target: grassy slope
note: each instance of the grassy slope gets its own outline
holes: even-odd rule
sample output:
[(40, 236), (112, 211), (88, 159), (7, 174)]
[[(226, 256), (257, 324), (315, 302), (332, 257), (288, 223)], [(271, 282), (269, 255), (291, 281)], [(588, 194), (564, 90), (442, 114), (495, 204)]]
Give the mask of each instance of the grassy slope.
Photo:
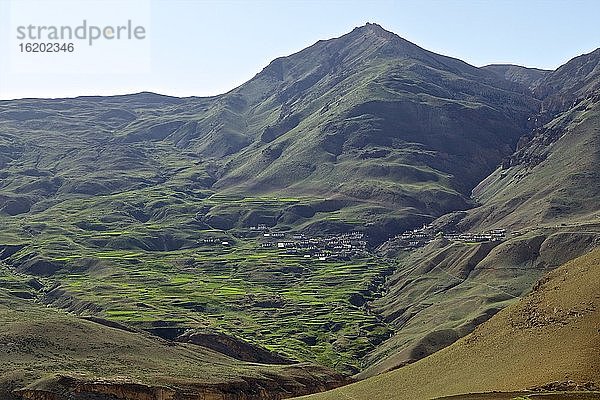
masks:
[(567, 392), (564, 391), (560, 392), (544, 392), (540, 393), (524, 392), (507, 392), (485, 393), (478, 393), (444, 397), (437, 400), (596, 400), (600, 399), (600, 392), (589, 392), (573, 391)]
[[(308, 219), (291, 212), (292, 207), (305, 204), (319, 210), (324, 198), (299, 198), (223, 196), (211, 191), (210, 162), (195, 154), (178, 148), (168, 141), (122, 142), (116, 134), (133, 115), (145, 115), (148, 123), (161, 116), (173, 114), (185, 100), (141, 94), (114, 98), (24, 101), (4, 105), (0, 144), (4, 158), (0, 196), (0, 216), (3, 228), (0, 234), (0, 244), (25, 246), (14, 255), (0, 255), (12, 268), (41, 280), (45, 287), (34, 294), (41, 300), (80, 314), (93, 314), (148, 329), (162, 324), (179, 329), (208, 327), (249, 340), (297, 359), (317, 361), (351, 373), (358, 371), (360, 355), (372, 349), (388, 331), (385, 325), (347, 301), (352, 294), (368, 288), (390, 265), (367, 258), (350, 263), (309, 261), (293, 257), (282, 257), (275, 251), (260, 248), (259, 240), (233, 237), (244, 234), (249, 226), (269, 222), (271, 214), (300, 225)], [(209, 224), (222, 227), (217, 218), (236, 214), (245, 229), (213, 229)], [(231, 248), (203, 246), (201, 240), (214, 237), (230, 240)], [(277, 299), (275, 307), (254, 307), (255, 302)], [(317, 218), (327, 218), (340, 207), (330, 212), (317, 212)], [(360, 332), (369, 338), (355, 340)], [(316, 342), (310, 347), (303, 341)], [(18, 209), (26, 205), (30, 210)]]
[(0, 340), (2, 348), (0, 355), (0, 398), (12, 399), (11, 390), (26, 387), (35, 388), (56, 375), (72, 376), (84, 381), (132, 382), (153, 386), (190, 387), (198, 389), (214, 385), (220, 390), (237, 390), (241, 392), (251, 393), (259, 388), (272, 386), (273, 393), (298, 390), (308, 392), (334, 384), (342, 377), (329, 370), (314, 365), (304, 364), (281, 366), (244, 363), (199, 346), (168, 342), (148, 334), (123, 330), (80, 319), (55, 309), (45, 307), (31, 300), (24, 300), (9, 294), (9, 290), (21, 294), (31, 292), (31, 288), (23, 277), (3, 272), (0, 278), (3, 288), (0, 292)]
[(427, 399), (455, 394), (494, 391), (516, 391), (544, 385), (551, 382), (572, 380), (577, 383), (595, 382), (597, 386), (600, 380), (600, 342), (598, 338), (600, 315), (600, 287), (596, 284), (600, 279), (600, 249), (571, 261), (547, 275), (531, 294), (503, 310), (468, 336), (429, 357), (401, 369), (329, 392), (307, 397), (313, 399)]
[[(84, 315), (93, 314), (146, 329), (164, 326), (179, 330), (212, 328), (257, 343), (295, 359), (312, 360), (349, 372), (358, 371), (360, 355), (369, 351), (388, 334), (389, 328), (364, 310), (349, 303), (351, 295), (361, 290), (369, 300), (369, 287), (390, 265), (365, 259), (348, 262), (324, 262), (304, 260), (300, 257), (281, 257), (276, 251), (261, 249), (255, 241), (238, 240), (231, 248), (200, 246), (189, 249), (168, 251), (126, 250), (110, 250), (100, 247), (83, 247), (76, 254), (45, 242), (37, 248), (38, 254), (29, 254), (25, 249), (15, 255), (24, 259), (6, 260), (17, 265), (32, 265), (19, 271), (40, 275), (40, 263), (45, 261), (58, 268), (51, 276), (37, 277), (46, 287), (32, 294), (44, 302)], [(88, 240), (99, 239), (112, 235), (90, 234)], [(210, 237), (213, 232), (202, 232), (199, 237)], [(261, 302), (273, 302), (274, 305), (254, 305)], [(122, 238), (123, 234), (118, 232), (113, 237)], [(132, 229), (128, 235), (136, 236)]]

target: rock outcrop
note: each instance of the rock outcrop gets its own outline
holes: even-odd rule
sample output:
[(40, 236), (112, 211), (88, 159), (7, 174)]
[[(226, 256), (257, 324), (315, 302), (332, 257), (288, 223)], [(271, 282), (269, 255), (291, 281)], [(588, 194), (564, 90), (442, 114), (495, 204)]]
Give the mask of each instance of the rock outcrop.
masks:
[[(268, 400), (276, 400), (328, 390), (350, 382), (340, 375), (338, 380), (320, 381), (310, 382), (301, 378), (282, 380), (276, 377), (255, 378), (217, 384), (202, 384), (190, 383), (153, 386), (126, 380), (89, 380), (62, 375), (58, 375), (47, 379), (43, 379), (28, 386), (13, 392), (17, 398), (24, 400), (251, 400), (255, 399)], [(299, 371), (304, 367), (298, 364)]]

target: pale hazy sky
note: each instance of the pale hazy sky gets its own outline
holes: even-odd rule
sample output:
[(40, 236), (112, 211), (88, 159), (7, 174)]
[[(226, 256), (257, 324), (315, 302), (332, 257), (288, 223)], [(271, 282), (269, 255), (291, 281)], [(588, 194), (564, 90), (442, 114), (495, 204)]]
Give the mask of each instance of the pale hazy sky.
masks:
[[(274, 58), (291, 54), (320, 40), (339, 36), (367, 22), (375, 22), (424, 48), (461, 59), (477, 66), (493, 63), (511, 63), (534, 67), (553, 69), (572, 58), (600, 47), (600, 0), (445, 0), (374, 0), (368, 1), (320, 0), (227, 1), (187, 0), (0, 0), (0, 98), (41, 97), (69, 97), (81, 95), (104, 95), (148, 91), (178, 96), (203, 96), (223, 93), (251, 78)], [(84, 19), (90, 24), (102, 27), (126, 24), (128, 20), (145, 28), (146, 36), (144, 40), (99, 40), (91, 47), (84, 41), (76, 42), (74, 53), (36, 54), (21, 53), (19, 46), (29, 41), (17, 39), (17, 27), (30, 24), (47, 26), (80, 25)]]

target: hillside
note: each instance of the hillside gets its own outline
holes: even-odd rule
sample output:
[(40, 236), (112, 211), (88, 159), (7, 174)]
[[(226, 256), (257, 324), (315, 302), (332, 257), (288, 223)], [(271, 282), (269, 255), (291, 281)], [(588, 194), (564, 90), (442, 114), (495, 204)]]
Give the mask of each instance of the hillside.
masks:
[(600, 318), (600, 289), (597, 284), (600, 279), (600, 250), (595, 251), (569, 262), (550, 273), (537, 283), (532, 293), (500, 312), (469, 335), (450, 346), (422, 360), (401, 369), (322, 394), (305, 397), (309, 399), (338, 399), (342, 398), (361, 399), (431, 399), (436, 397), (492, 391), (513, 392), (542, 387), (559, 388), (562, 382), (573, 389), (577, 386), (598, 389), (600, 385), (600, 341), (598, 335), (598, 322)]
[[(383, 252), (397, 260), (399, 267), (387, 282), (385, 294), (371, 304), (395, 329), (395, 334), (366, 357), (368, 367), (359, 375), (365, 377), (401, 366), (426, 356), (452, 343), (511, 302), (527, 293), (534, 281), (547, 271), (598, 246), (600, 235), (599, 158), (600, 96), (597, 90), (599, 53), (595, 52), (577, 57), (555, 71), (545, 73), (537, 87), (557, 87), (556, 91), (548, 92), (543, 104), (565, 104), (565, 109), (556, 109), (554, 115), (546, 109), (533, 117), (539, 125), (520, 139), (517, 150), (473, 190), (473, 198), (479, 206), (464, 212), (450, 213), (433, 222), (427, 230), (428, 239), (435, 239), (438, 232), (484, 232), (493, 229), (502, 229), (509, 233), (499, 242), (469, 243), (438, 239), (416, 251), (398, 251), (406, 245), (406, 241), (392, 239), (382, 246)], [(558, 84), (561, 79), (567, 79), (566, 87), (581, 88), (577, 102), (570, 104), (571, 92)]]
[(582, 232), (571, 228), (535, 230), (522, 235), (512, 235), (501, 242), (465, 243), (440, 237), (421, 249), (410, 251), (397, 250), (400, 246), (393, 240), (382, 247), (388, 256), (394, 256), (398, 266), (396, 270), (388, 279), (382, 296), (370, 303), (370, 308), (394, 328), (395, 334), (365, 357), (365, 369), (358, 375), (363, 378), (399, 367), (427, 356), (449, 345), (467, 334), (501, 310), (529, 292), (536, 281), (549, 271), (600, 246), (600, 226), (586, 226)]
[[(537, 103), (518, 87), (461, 61), (431, 53), (372, 23), (339, 38), (320, 42), (291, 56), (275, 60), (252, 80), (226, 95), (239, 97), (241, 104), (248, 104), (248, 119), (253, 120), (257, 111), (251, 108), (257, 87), (262, 89), (261, 110), (267, 107), (278, 110), (277, 117), (261, 134), (261, 141), (246, 149), (240, 161), (232, 161), (233, 171), (226, 176), (220, 186), (243, 179), (245, 189), (262, 191), (277, 187), (279, 182), (301, 192), (308, 190), (319, 192), (326, 190), (376, 201), (381, 197), (371, 189), (368, 197), (337, 184), (336, 177), (374, 178), (387, 184), (388, 197), (383, 199), (390, 201), (397, 192), (404, 194), (408, 188), (397, 186), (411, 171), (401, 166), (413, 166), (453, 180), (448, 182), (414, 174), (414, 184), (421, 182), (446, 186), (460, 193), (472, 184), (498, 155), (490, 152), (491, 147), (502, 154), (525, 127), (525, 114), (535, 109)], [(282, 154), (271, 159), (263, 157), (266, 148)], [(437, 163), (430, 158), (438, 154), (444, 157), (445, 164)], [(328, 179), (337, 186), (323, 188), (323, 179)], [(323, 165), (316, 169), (303, 164), (318, 162)], [(366, 167), (348, 170), (350, 162)], [(486, 113), (485, 121), (479, 118), (481, 111)], [(478, 164), (472, 163), (468, 156), (475, 157)], [(476, 135), (471, 124), (478, 124)], [(293, 176), (281, 175), (292, 170)], [(462, 121), (461, 125), (454, 125), (456, 120)], [(261, 157), (255, 152), (261, 148)], [(409, 192), (407, 196), (419, 196)], [(513, 121), (505, 120), (512, 115)]]
[(273, 365), (243, 362), (198, 345), (170, 342), (125, 326), (98, 319), (93, 320), (78, 318), (23, 298), (32, 293), (32, 283), (22, 277), (2, 271), (0, 297), (0, 335), (2, 350), (0, 354), (0, 397), (5, 400), (49, 398), (42, 396), (49, 392), (61, 397), (52, 398), (87, 399), (113, 399), (112, 395), (132, 399), (154, 399), (160, 396), (186, 395), (227, 396), (231, 393), (238, 393), (236, 399), (256, 399), (289, 397), (293, 393), (309, 393), (337, 386), (346, 382), (341, 375), (322, 367), (305, 363), (301, 364)]
[(473, 219), (481, 226), (499, 226), (524, 227), (536, 224), (543, 225), (553, 224), (574, 225), (588, 221), (598, 221), (598, 216), (600, 193), (597, 183), (600, 178), (600, 170), (597, 162), (600, 156), (600, 94), (579, 103), (572, 109), (556, 118), (537, 131), (531, 139), (500, 168), (483, 181), (474, 189), (473, 194), (484, 205), (470, 212), (464, 223), (468, 226)]

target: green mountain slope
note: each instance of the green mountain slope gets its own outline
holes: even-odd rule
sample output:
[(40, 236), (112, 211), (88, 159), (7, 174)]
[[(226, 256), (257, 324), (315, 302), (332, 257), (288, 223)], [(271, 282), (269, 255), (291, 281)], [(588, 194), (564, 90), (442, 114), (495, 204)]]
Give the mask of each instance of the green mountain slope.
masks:
[(597, 221), (600, 216), (599, 210), (600, 189), (597, 183), (600, 178), (598, 163), (600, 159), (600, 95), (581, 102), (573, 109), (561, 115), (540, 129), (523, 148), (509, 159), (506, 164), (507, 168), (500, 168), (478, 185), (473, 193), (483, 206), (470, 213), (469, 219), (476, 220), (478, 224), (489, 226), (507, 226), (522, 227), (537, 224), (559, 224), (574, 225), (588, 221)]
[[(320, 42), (294, 55), (276, 60), (252, 80), (225, 96), (236, 96), (245, 107), (249, 127), (258, 126), (252, 121), (268, 123), (253, 134), (261, 137), (228, 163), (224, 174), (215, 185), (228, 191), (275, 192), (296, 196), (309, 194), (340, 199), (348, 210), (340, 215), (341, 220), (384, 223), (387, 232), (407, 225), (406, 216), (421, 215), (425, 217), (467, 207), (469, 201), (465, 195), (514, 145), (517, 138), (525, 131), (527, 115), (537, 107), (536, 101), (516, 86), (463, 62), (426, 51), (371, 23), (337, 39)], [(258, 106), (251, 106), (259, 89), (263, 95)]]
[[(115, 136), (115, 132), (135, 115), (147, 115), (148, 120), (175, 112), (184, 100), (149, 94), (113, 97), (57, 100), (24, 100), (4, 103), (1, 142), (3, 159), (0, 204), (0, 259), (11, 270), (37, 278), (40, 284), (34, 296), (41, 302), (82, 315), (94, 315), (135, 326), (173, 339), (189, 329), (222, 333), (248, 340), (295, 359), (316, 361), (354, 374), (358, 369), (359, 357), (388, 335), (386, 325), (348, 301), (359, 290), (366, 299), (374, 297), (373, 288), (390, 267), (363, 254), (349, 261), (345, 258), (322, 261), (284, 254), (273, 248), (262, 248), (260, 238), (248, 228), (264, 222), (265, 215), (287, 214), (286, 219), (307, 214), (303, 199), (271, 196), (225, 196), (211, 188), (218, 170), (217, 160), (208, 160), (164, 140), (134, 142)], [(332, 213), (341, 207), (336, 201), (310, 196), (311, 207)], [(241, 228), (228, 229), (228, 221), (211, 209), (233, 210), (240, 219)], [(355, 340), (357, 331), (370, 333), (368, 338)]]

